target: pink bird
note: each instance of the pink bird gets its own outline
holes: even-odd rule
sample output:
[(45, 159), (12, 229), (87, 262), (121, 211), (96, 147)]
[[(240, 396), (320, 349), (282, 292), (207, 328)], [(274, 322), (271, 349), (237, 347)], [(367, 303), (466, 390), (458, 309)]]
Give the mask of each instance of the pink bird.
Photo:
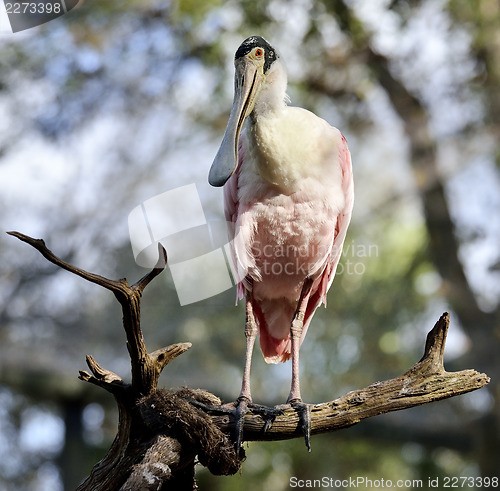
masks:
[(308, 448), (310, 436), (310, 408), (302, 402), (299, 377), (299, 350), (318, 305), (326, 304), (326, 297), (336, 272), (353, 207), (354, 189), (350, 154), (345, 139), (339, 130), (305, 109), (288, 106), (286, 70), (276, 50), (261, 37), (253, 36), (244, 41), (235, 53), (235, 92), (233, 106), (221, 146), (210, 169), (209, 181), (212, 186), (224, 186), (225, 218), (234, 225), (231, 244), (234, 264), (239, 275), (238, 298), (246, 300), (246, 358), (241, 390), (236, 406), (237, 449), (242, 441), (243, 417), (252, 405), (250, 382), (251, 359), (255, 338), (259, 335), (261, 349), (266, 363), (277, 363), (292, 359), (291, 389), (287, 402), (298, 411)]

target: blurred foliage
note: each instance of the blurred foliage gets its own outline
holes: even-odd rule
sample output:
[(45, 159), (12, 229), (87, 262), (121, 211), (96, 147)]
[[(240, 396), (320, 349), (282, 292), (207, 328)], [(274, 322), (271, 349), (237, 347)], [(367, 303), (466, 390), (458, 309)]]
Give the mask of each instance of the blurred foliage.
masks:
[[(406, 128), (369, 62), (372, 51), (387, 60), (392, 73), (420, 103), (430, 121), (427, 130), (437, 150), (438, 176), (444, 183), (452, 218), (465, 276), (481, 311), (496, 316), (500, 291), (498, 245), (500, 234), (498, 157), (500, 51), (498, 47), (499, 9), (497, 0), (293, 1), (85, 1), (65, 16), (27, 32), (0, 37), (0, 176), (2, 227), (44, 238), (55, 253), (86, 269), (115, 278), (139, 279), (145, 271), (134, 263), (128, 236), (127, 215), (140, 202), (174, 187), (195, 182), (208, 219), (222, 217), (221, 191), (207, 186), (206, 175), (221, 138), (232, 102), (234, 50), (245, 37), (258, 33), (269, 39), (281, 52), (289, 71), (289, 91), (293, 103), (312, 110), (342, 130), (350, 143), (356, 184), (355, 210), (338, 273), (330, 292), (328, 308), (318, 311), (301, 351), (303, 395), (308, 402), (327, 401), (345, 392), (401, 373), (421, 357), (426, 333), (444, 310), (449, 309), (447, 279), (440, 276), (432, 260), (418, 176), (411, 166)], [(129, 370), (120, 310), (111, 295), (47, 264), (37, 253), (8, 237), (2, 237), (0, 272), (0, 488), (10, 490), (73, 489), (104, 453), (115, 435), (116, 415), (112, 398), (76, 380), (87, 353), (94, 355), (99, 363), (127, 378)], [(441, 476), (480, 475), (492, 444), (498, 451), (498, 384), (478, 394), (382, 417), (339, 433), (313, 437), (310, 455), (301, 440), (249, 444), (241, 475), (216, 478), (199, 468), (200, 489), (289, 489), (291, 476), (306, 479), (359, 477), (410, 480)], [(167, 387), (187, 385), (209, 389), (227, 401), (236, 398), (241, 378), (244, 347), (242, 304), (234, 308), (234, 291), (181, 308), (168, 270), (146, 289), (143, 301), (143, 327), (150, 350), (176, 342), (191, 341), (194, 347), (167, 368), (160, 383)], [(453, 311), (447, 361), (452, 367), (484, 369), (494, 378), (498, 335), (484, 334), (489, 356), (476, 356), (468, 326)], [(252, 380), (255, 401), (278, 405), (289, 392), (290, 365), (268, 366), (256, 352)], [(472, 431), (490, 420), (492, 443)]]

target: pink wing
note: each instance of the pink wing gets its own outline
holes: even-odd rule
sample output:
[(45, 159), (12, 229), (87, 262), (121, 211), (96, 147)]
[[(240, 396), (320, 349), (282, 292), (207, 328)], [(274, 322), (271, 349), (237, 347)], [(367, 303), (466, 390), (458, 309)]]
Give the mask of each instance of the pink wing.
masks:
[(342, 134), (341, 144), (339, 148), (339, 159), (343, 176), (342, 189), (344, 193), (345, 205), (338, 216), (334, 239), (328, 259), (329, 263), (323, 275), (323, 280), (320, 286), (320, 301), (326, 305), (326, 295), (333, 281), (340, 258), (342, 253), (343, 245), (351, 218), (352, 211), (354, 200), (354, 183), (352, 169), (351, 158), (345, 137)]

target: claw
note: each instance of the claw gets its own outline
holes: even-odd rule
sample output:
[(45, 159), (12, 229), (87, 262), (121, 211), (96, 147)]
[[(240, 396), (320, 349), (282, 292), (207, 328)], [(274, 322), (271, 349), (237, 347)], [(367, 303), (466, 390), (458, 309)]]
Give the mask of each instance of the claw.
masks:
[(304, 434), (305, 442), (308, 452), (311, 452), (311, 409), (310, 405), (303, 402), (299, 400), (294, 400), (289, 402), (290, 406), (297, 412), (299, 419), (299, 426), (303, 434)]

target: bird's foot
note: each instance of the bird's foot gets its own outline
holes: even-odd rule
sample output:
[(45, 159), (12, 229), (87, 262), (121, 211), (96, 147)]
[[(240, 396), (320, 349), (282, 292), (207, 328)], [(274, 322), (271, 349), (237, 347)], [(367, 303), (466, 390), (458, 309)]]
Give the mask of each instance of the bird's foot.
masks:
[(257, 414), (261, 416), (265, 423), (263, 431), (266, 432), (271, 428), (274, 421), (276, 417), (284, 414), (284, 410), (277, 406), (272, 408), (263, 405), (253, 404), (250, 406), (252, 414)]
[(234, 402), (225, 404), (219, 407), (219, 411), (232, 415), (235, 422), (234, 440), (236, 449), (240, 448), (243, 441), (244, 420), (247, 413), (259, 414), (265, 422), (264, 431), (268, 431), (271, 427), (273, 422), (277, 416), (284, 414), (283, 410), (279, 408), (271, 408), (263, 405), (255, 404), (246, 396), (241, 396)]
[(224, 404), (220, 406), (220, 410), (225, 413), (232, 415), (235, 422), (234, 438), (235, 444), (235, 448), (238, 452), (243, 441), (243, 436), (244, 420), (245, 416), (251, 409), (254, 406), (251, 400), (245, 396), (240, 396), (236, 401)]
[(305, 403), (300, 399), (293, 399), (288, 401), (285, 405), (276, 406), (275, 409), (280, 409), (282, 410), (290, 407), (295, 410), (299, 418), (299, 427), (304, 436), (306, 446), (309, 452), (311, 452), (311, 405)]
[(243, 436), (244, 420), (245, 416), (249, 411), (249, 406), (253, 404), (250, 399), (245, 396), (240, 396), (237, 400), (237, 404), (235, 408), (235, 414), (234, 412), (235, 422), (235, 447), (238, 452), (243, 440)]

